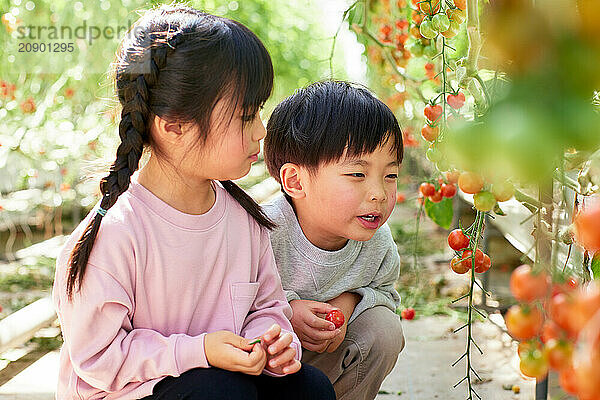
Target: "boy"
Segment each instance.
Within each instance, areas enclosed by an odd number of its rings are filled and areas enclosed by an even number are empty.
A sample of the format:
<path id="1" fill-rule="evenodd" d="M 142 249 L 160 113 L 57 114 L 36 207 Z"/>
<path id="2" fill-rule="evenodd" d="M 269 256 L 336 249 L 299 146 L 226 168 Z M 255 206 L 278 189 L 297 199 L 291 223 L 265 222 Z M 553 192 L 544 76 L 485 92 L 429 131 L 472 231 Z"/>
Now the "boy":
<path id="1" fill-rule="evenodd" d="M 264 207 L 266 214 L 278 225 L 271 233 L 271 242 L 284 289 L 293 310 L 292 324 L 304 348 L 302 362 L 316 366 L 328 376 L 334 385 L 338 399 L 374 399 L 383 380 L 391 371 L 405 343 L 399 318 L 395 312 L 400 300 L 394 284 L 399 275 L 399 256 L 389 228 L 385 223 L 394 207 L 397 175 L 403 154 L 402 133 L 391 110 L 365 90 L 340 81 L 323 81 L 299 90 L 276 107 L 268 123 L 264 149 L 265 158 L 270 174 L 281 184 L 283 195 Z M 338 329 L 323 317 L 333 309 L 341 310 L 345 317 L 345 324 Z"/>

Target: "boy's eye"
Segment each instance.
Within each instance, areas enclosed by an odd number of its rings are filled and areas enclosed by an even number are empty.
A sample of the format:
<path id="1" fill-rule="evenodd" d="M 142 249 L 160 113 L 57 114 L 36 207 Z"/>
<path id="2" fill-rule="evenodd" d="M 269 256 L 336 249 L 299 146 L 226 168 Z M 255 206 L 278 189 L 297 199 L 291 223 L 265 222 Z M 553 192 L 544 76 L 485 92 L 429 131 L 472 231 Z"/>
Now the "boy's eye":
<path id="1" fill-rule="evenodd" d="M 366 176 L 362 173 L 350 173 L 352 174 L 347 174 L 347 176 L 358 177 L 362 177 Z"/>
<path id="2" fill-rule="evenodd" d="M 398 175 L 396 174 L 390 174 L 385 177 L 392 179 L 397 179 L 398 177 Z"/>

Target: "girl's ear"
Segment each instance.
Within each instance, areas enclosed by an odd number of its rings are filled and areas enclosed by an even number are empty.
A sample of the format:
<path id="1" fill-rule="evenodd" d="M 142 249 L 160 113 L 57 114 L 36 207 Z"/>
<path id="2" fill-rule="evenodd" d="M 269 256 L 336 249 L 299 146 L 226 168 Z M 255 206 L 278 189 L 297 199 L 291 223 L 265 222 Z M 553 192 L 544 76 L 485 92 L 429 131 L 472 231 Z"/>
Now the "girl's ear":
<path id="1" fill-rule="evenodd" d="M 280 178 L 282 187 L 285 192 L 292 198 L 297 199 L 302 198 L 306 196 L 303 185 L 303 180 L 304 172 L 298 165 L 291 163 L 285 163 L 280 169 Z"/>
<path id="2" fill-rule="evenodd" d="M 181 123 L 177 122 L 171 122 L 167 120 L 155 115 L 152 122 L 152 133 L 154 138 L 159 140 L 159 142 L 169 141 L 174 141 L 180 138 L 184 131 Z"/>

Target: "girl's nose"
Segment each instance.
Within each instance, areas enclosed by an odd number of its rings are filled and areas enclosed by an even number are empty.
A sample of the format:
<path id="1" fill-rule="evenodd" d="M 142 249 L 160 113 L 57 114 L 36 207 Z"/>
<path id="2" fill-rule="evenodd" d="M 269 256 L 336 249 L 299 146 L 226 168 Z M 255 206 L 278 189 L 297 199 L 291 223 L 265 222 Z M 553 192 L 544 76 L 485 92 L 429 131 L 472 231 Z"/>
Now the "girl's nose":
<path id="1" fill-rule="evenodd" d="M 253 138 L 255 141 L 259 141 L 263 139 L 266 135 L 266 130 L 262 120 L 259 118 L 257 118 L 257 122 L 254 125 Z"/>

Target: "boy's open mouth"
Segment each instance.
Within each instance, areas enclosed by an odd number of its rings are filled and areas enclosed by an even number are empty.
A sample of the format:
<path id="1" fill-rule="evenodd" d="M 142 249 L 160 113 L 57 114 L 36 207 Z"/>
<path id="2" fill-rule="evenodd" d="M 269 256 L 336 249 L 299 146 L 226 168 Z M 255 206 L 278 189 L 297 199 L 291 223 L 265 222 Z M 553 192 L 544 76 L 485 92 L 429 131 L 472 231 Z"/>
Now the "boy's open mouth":
<path id="1" fill-rule="evenodd" d="M 376 229 L 379 227 L 379 223 L 381 219 L 381 216 L 377 214 L 368 214 L 364 215 L 358 216 L 359 221 L 365 228 L 370 229 Z"/>

